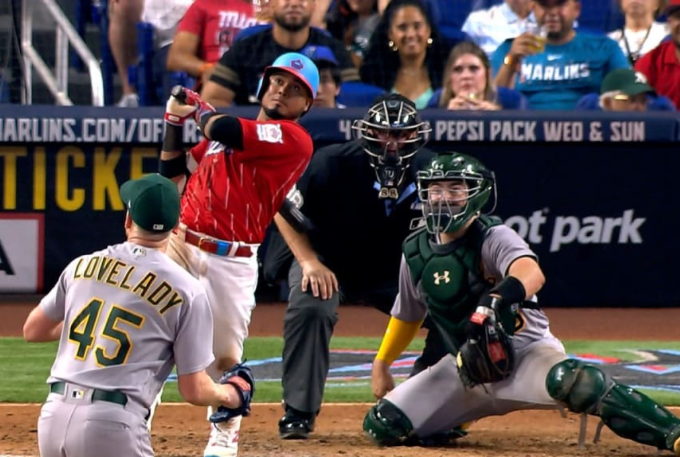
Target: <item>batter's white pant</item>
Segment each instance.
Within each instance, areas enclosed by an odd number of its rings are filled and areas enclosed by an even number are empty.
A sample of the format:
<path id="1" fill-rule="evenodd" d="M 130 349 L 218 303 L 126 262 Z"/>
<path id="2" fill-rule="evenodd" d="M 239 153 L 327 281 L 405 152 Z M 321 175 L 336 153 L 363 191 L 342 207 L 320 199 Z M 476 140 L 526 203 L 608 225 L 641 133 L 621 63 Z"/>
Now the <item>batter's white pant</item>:
<path id="1" fill-rule="evenodd" d="M 213 316 L 214 326 L 213 350 L 217 363 L 224 358 L 240 361 L 243 354 L 243 343 L 247 336 L 252 312 L 255 306 L 255 293 L 258 277 L 257 245 L 249 245 L 254 255 L 250 257 L 232 257 L 213 255 L 183 241 L 177 234 L 173 233 L 170 238 L 167 254 L 192 275 L 197 278 L 206 289 Z M 207 371 L 215 381 L 219 378 L 222 371 L 213 365 Z M 222 369 L 230 368 L 224 365 Z"/>
<path id="2" fill-rule="evenodd" d="M 514 411 L 528 409 L 558 409 L 558 404 L 548 394 L 545 383 L 548 372 L 554 365 L 567 358 L 561 342 L 553 337 L 533 342 L 516 353 L 516 370 L 512 377 L 501 382 L 465 389 L 460 379 L 454 356 L 448 355 L 435 365 L 407 380 L 384 397 L 397 406 L 410 420 L 414 428 L 414 432 L 420 437 L 427 437 L 437 433 L 447 432 L 460 425 L 493 415 L 503 415 Z"/>

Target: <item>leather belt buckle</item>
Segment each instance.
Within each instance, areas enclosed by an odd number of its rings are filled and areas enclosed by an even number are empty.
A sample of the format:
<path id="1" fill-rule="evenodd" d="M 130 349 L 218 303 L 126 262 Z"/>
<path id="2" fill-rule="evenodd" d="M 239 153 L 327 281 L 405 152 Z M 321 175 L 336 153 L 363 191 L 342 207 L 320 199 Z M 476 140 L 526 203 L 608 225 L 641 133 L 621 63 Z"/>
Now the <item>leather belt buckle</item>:
<path id="1" fill-rule="evenodd" d="M 201 250 L 202 250 L 210 252 L 210 250 L 203 246 L 206 244 L 210 242 L 210 240 L 202 236 L 198 238 L 198 243 L 197 241 L 196 246 Z"/>

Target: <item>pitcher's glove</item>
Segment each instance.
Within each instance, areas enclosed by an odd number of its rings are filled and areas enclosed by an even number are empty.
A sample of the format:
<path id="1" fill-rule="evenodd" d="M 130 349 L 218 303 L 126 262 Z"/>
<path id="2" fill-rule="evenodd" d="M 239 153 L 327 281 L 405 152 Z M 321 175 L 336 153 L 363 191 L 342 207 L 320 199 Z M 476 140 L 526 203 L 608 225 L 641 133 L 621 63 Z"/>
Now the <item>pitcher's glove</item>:
<path id="1" fill-rule="evenodd" d="M 468 322 L 468 339 L 461 347 L 456 357 L 456 361 L 460 378 L 466 388 L 471 388 L 477 385 L 498 382 L 506 379 L 511 376 L 515 365 L 515 356 L 511 340 L 497 321 L 495 309 L 489 307 L 479 306 Z"/>
<path id="2" fill-rule="evenodd" d="M 241 407 L 235 408 L 228 408 L 224 406 L 219 406 L 209 419 L 213 423 L 220 423 L 241 415 L 246 416 L 250 416 L 250 406 L 255 390 L 255 380 L 251 368 L 241 363 L 235 365 L 225 372 L 218 382 L 221 384 L 230 384 L 234 386 L 239 394 L 242 401 Z"/>

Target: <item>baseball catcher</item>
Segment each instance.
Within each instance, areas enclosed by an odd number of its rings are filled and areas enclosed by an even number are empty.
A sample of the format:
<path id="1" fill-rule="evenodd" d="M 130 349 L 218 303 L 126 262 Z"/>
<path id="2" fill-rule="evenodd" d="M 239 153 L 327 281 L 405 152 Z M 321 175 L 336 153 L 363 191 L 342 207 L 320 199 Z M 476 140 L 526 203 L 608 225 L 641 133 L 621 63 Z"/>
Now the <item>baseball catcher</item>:
<path id="1" fill-rule="evenodd" d="M 381 445 L 397 445 L 448 431 L 491 415 L 501 415 L 520 409 L 551 409 L 563 407 L 573 412 L 594 415 L 619 436 L 680 455 L 680 420 L 645 395 L 612 379 L 599 368 L 567 357 L 560 341 L 551 334 L 548 319 L 539 307 L 536 296 L 545 281 L 536 256 L 518 234 L 498 219 L 481 213 L 495 192 L 495 175 L 477 160 L 461 153 L 439 155 L 416 178 L 427 226 L 404 241 L 398 295 L 391 312 L 390 322 L 373 365 L 372 389 L 379 402 L 368 411 L 363 424 L 365 432 Z M 427 314 L 436 323 L 449 352 L 439 363 L 395 387 L 389 368 L 414 337 Z"/>

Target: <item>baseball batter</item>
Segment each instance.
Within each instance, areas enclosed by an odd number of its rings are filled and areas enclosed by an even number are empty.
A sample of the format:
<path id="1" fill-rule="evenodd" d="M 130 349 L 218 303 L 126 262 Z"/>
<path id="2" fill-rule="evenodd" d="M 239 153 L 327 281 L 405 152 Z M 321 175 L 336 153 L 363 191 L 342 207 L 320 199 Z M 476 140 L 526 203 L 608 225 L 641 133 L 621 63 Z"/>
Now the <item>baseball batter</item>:
<path id="1" fill-rule="evenodd" d="M 197 281 L 164 254 L 172 228 L 178 223 L 180 200 L 176 185 L 160 175 L 149 175 L 138 180 L 125 183 L 119 191 L 128 209 L 125 224 L 127 242 L 77 258 L 68 265 L 51 291 L 30 314 L 24 326 L 24 339 L 33 342 L 59 340 L 58 352 L 49 377 L 50 393 L 42 408 L 38 424 L 39 449 L 42 457 L 85 457 L 94 454 L 113 457 L 153 455 L 146 423 L 152 403 L 176 363 L 180 393 L 188 402 L 198 405 L 219 404 L 236 409 L 242 405 L 242 391 L 237 384 L 216 385 L 204 371 L 214 361 L 210 340 L 195 335 L 212 336 L 212 317 L 205 290 Z"/>
<path id="2" fill-rule="evenodd" d="M 436 157 L 427 169 L 417 174 L 426 228 L 408 238 L 404 243 L 398 296 L 394 303 L 388 328 L 373 365 L 372 386 L 378 401 L 364 418 L 364 430 L 379 443 L 393 445 L 427 439 L 489 415 L 502 415 L 516 410 L 567 407 L 570 411 L 598 416 L 616 435 L 680 454 L 680 420 L 644 395 L 613 380 L 598 368 L 567 357 L 560 341 L 551 334 L 547 317 L 538 307 L 536 295 L 545 281 L 535 255 L 518 234 L 495 218 L 479 214 L 495 190 L 495 176 L 473 157 L 453 153 Z M 395 388 L 388 368 L 413 338 L 428 312 L 442 334 L 450 353 L 432 368 L 422 372 Z"/>
<path id="3" fill-rule="evenodd" d="M 168 253 L 205 286 L 214 319 L 213 350 L 217 361 L 208 370 L 216 380 L 219 373 L 240 361 L 255 299 L 258 271 L 257 249 L 262 242 L 267 228 L 290 190 L 306 168 L 312 156 L 313 146 L 310 134 L 296 122 L 311 108 L 319 83 L 318 70 L 312 61 L 299 53 L 288 53 L 279 57 L 263 73 L 258 94 L 262 106 L 256 121 L 219 114 L 192 91 L 182 90 L 169 99 L 166 110 L 166 130 L 159 172 L 180 184 L 187 172 L 187 157 L 182 140 L 182 124 L 190 117 L 195 117 L 206 139 L 189 153 L 189 162 L 198 164 L 188 180 L 183 194 L 179 229 L 171 237 Z M 227 423 L 213 424 L 204 455 L 214 457 L 236 457 L 241 416 L 237 416 Z"/>

